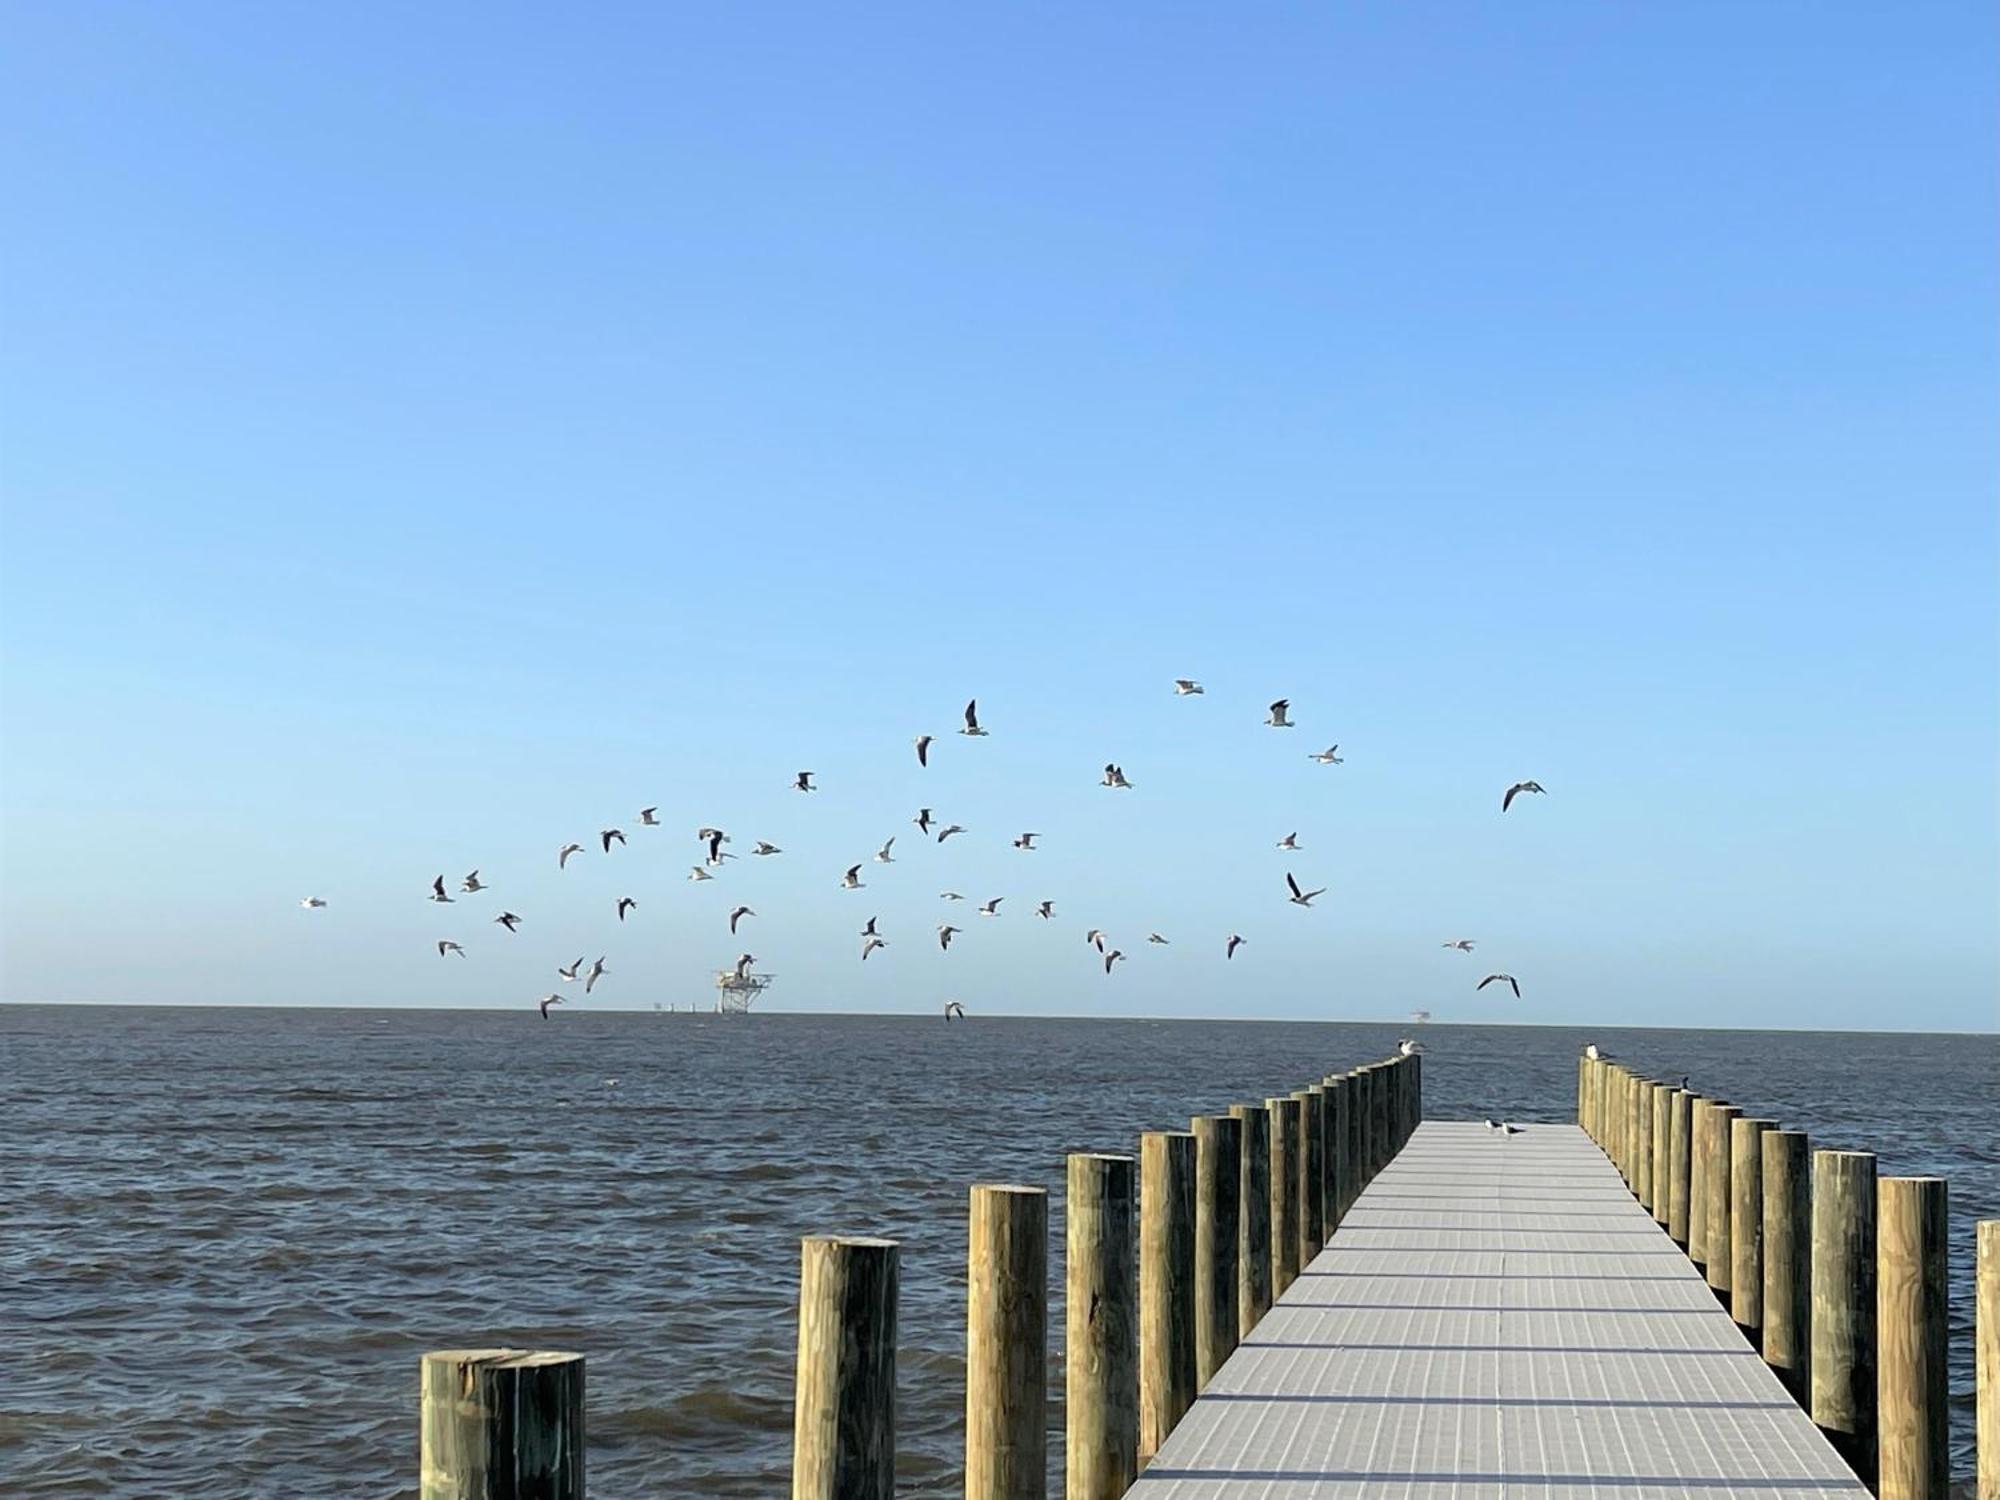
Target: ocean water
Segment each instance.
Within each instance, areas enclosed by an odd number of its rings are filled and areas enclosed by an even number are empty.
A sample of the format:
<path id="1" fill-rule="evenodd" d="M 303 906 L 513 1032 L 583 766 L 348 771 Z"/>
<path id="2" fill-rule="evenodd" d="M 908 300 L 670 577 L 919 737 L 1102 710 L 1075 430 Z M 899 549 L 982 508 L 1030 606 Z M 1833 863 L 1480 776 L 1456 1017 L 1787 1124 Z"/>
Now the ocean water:
<path id="1" fill-rule="evenodd" d="M 787 1491 L 799 1237 L 818 1232 L 879 1232 L 902 1241 L 899 1480 L 910 1496 L 954 1495 L 962 1440 L 965 1198 L 974 1180 L 1036 1181 L 1052 1188 L 1051 1284 L 1061 1287 L 1060 1174 L 1068 1150 L 1134 1150 L 1137 1132 L 1276 1093 L 1389 1052 L 1398 1025 L 828 1017 L 499 1012 L 0 1007 L 0 1101 L 8 1147 L 0 1212 L 0 1317 L 9 1355 L 0 1393 L 0 1489 L 11 1496 L 403 1497 L 414 1494 L 417 1358 L 425 1349 L 497 1344 L 581 1350 L 589 1357 L 589 1462 L 593 1495 L 766 1497 Z M 1572 1120 L 1577 1048 L 1592 1038 L 1656 1076 L 1676 1078 L 1812 1133 L 1816 1144 L 1876 1150 L 1883 1173 L 1941 1173 L 1951 1181 L 1954 1472 L 1972 1472 L 1971 1226 L 2000 1209 L 2000 1040 L 1990 1037 L 1429 1026 L 1424 1077 L 1428 1116 Z M 1060 1365 L 1052 1367 L 1052 1463 L 1060 1476 Z"/>

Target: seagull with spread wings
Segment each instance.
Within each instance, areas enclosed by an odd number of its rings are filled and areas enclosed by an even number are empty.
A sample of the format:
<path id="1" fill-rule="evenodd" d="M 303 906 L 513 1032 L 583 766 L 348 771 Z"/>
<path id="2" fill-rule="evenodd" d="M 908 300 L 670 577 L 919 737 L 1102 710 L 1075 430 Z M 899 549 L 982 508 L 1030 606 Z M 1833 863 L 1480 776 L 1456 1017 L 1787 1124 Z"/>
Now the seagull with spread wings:
<path id="1" fill-rule="evenodd" d="M 1501 973 L 1492 973 L 1484 977 L 1475 987 L 1476 991 L 1484 989 L 1487 985 L 1495 983 L 1505 983 L 1511 988 L 1516 997 L 1520 999 L 1521 991 L 1518 982 L 1511 974 Z"/>

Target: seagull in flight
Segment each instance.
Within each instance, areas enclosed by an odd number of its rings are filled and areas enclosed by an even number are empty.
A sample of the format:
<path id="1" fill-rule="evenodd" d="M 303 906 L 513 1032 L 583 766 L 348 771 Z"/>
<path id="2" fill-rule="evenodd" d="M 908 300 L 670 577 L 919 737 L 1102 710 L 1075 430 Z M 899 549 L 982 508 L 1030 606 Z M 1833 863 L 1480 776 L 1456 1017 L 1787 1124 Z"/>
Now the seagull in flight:
<path id="1" fill-rule="evenodd" d="M 564 998 L 559 994 L 552 993 L 537 1003 L 541 1016 L 545 1021 L 549 1019 L 549 1010 L 551 1006 L 564 1003 Z"/>
<path id="2" fill-rule="evenodd" d="M 767 841 L 759 840 L 751 853 L 756 856 L 767 856 L 779 854 L 783 852 L 781 848 Z"/>
<path id="3" fill-rule="evenodd" d="M 1264 722 L 1270 727 L 1288 728 L 1296 726 L 1288 719 L 1289 699 L 1278 699 L 1271 704 L 1268 719 Z"/>
<path id="4" fill-rule="evenodd" d="M 941 949 L 947 951 L 953 936 L 959 934 L 962 930 L 949 924 L 940 924 L 937 930 Z"/>
<path id="5" fill-rule="evenodd" d="M 495 922 L 506 927 L 511 933 L 516 931 L 522 919 L 517 915 L 507 911 L 496 917 Z"/>
<path id="6" fill-rule="evenodd" d="M 860 879 L 861 864 L 856 864 L 847 870 L 841 881 L 842 888 L 852 890 L 864 888 L 864 884 Z"/>
<path id="7" fill-rule="evenodd" d="M 911 820 L 927 837 L 933 824 L 932 810 L 926 807 L 920 809 L 918 814 Z"/>
<path id="8" fill-rule="evenodd" d="M 915 737 L 914 744 L 917 758 L 921 767 L 928 767 L 928 750 L 934 739 L 933 735 L 923 734 Z"/>
<path id="9" fill-rule="evenodd" d="M 938 834 L 937 841 L 941 844 L 955 834 L 959 834 L 967 831 L 962 825 L 952 824 L 942 829 Z"/>
<path id="10" fill-rule="evenodd" d="M 1024 832 L 1012 841 L 1014 848 L 1032 852 L 1036 847 L 1034 841 L 1042 835 L 1038 833 L 1030 832 Z"/>
<path id="11" fill-rule="evenodd" d="M 1503 973 L 1495 973 L 1485 976 L 1475 987 L 1476 991 L 1484 988 L 1489 984 L 1498 982 L 1507 984 L 1512 990 L 1517 999 L 1521 994 L 1519 983 L 1512 975 Z"/>
<path id="12" fill-rule="evenodd" d="M 571 966 L 558 968 L 559 977 L 565 982 L 573 982 L 578 978 L 584 960 L 581 955 Z"/>
<path id="13" fill-rule="evenodd" d="M 639 823 L 643 826 L 660 826 L 657 817 L 657 806 L 642 809 L 638 816 Z"/>
<path id="14" fill-rule="evenodd" d="M 1175 679 L 1174 686 L 1174 691 L 1177 696 L 1203 695 L 1204 690 L 1200 682 L 1190 679 Z"/>
<path id="15" fill-rule="evenodd" d="M 616 904 L 616 909 L 618 920 L 623 921 L 628 910 L 636 908 L 637 903 L 635 899 L 628 897 L 619 898 Z"/>
<path id="16" fill-rule="evenodd" d="M 1104 966 L 1107 976 L 1111 973 L 1113 965 L 1125 957 L 1121 950 L 1114 949 L 1104 955 Z"/>
<path id="17" fill-rule="evenodd" d="M 600 831 L 603 852 L 608 854 L 611 844 L 614 840 L 622 846 L 626 845 L 626 838 L 621 829 L 609 828 Z"/>
<path id="18" fill-rule="evenodd" d="M 965 1013 L 961 1003 L 954 1001 L 947 1001 L 944 1006 L 944 1017 L 948 1023 L 954 1019 L 965 1020 Z"/>
<path id="19" fill-rule="evenodd" d="M 818 789 L 811 783 L 815 773 L 809 770 L 802 770 L 797 773 L 793 785 L 795 790 L 802 792 L 812 792 Z"/>
<path id="20" fill-rule="evenodd" d="M 728 837 L 722 830 L 711 828 L 704 828 L 698 831 L 697 837 L 707 845 L 706 864 L 719 865 L 725 857 L 722 852 L 721 845 L 729 841 Z"/>
<path id="21" fill-rule="evenodd" d="M 1503 794 L 1502 811 L 1506 812 L 1517 795 L 1522 793 L 1545 794 L 1544 789 L 1537 781 L 1525 780 L 1510 785 Z"/>
<path id="22" fill-rule="evenodd" d="M 692 881 L 708 881 L 714 878 L 705 867 L 699 866 L 691 867 L 688 879 Z"/>
<path id="23" fill-rule="evenodd" d="M 1302 907 L 1309 907 L 1314 899 L 1325 893 L 1325 888 L 1309 891 L 1303 891 L 1292 874 L 1288 872 L 1286 878 L 1287 884 L 1291 892 L 1289 901 Z"/>
<path id="24" fill-rule="evenodd" d="M 465 958 L 465 952 L 461 944 L 448 940 L 441 940 L 436 944 L 439 957 L 455 951 L 461 958 Z"/>
<path id="25" fill-rule="evenodd" d="M 1320 764 L 1333 765 L 1343 764 L 1344 760 L 1337 753 L 1339 746 L 1335 744 L 1322 751 L 1310 754 L 1308 758 Z"/>
<path id="26" fill-rule="evenodd" d="M 586 993 L 589 993 L 598 979 L 608 972 L 605 966 L 605 958 L 601 955 L 593 964 L 585 980 Z"/>
<path id="27" fill-rule="evenodd" d="M 476 868 L 464 878 L 461 884 L 461 890 L 465 893 L 476 893 L 488 887 L 479 879 L 479 873 Z"/>
<path id="28" fill-rule="evenodd" d="M 1466 953 L 1471 953 L 1475 946 L 1475 940 L 1461 938 L 1445 942 L 1441 946 L 1446 949 L 1460 951 Z"/>
<path id="29" fill-rule="evenodd" d="M 299 905 L 302 909 L 318 909 L 326 907 L 327 903 L 324 898 L 310 896 L 300 900 Z"/>
<path id="30" fill-rule="evenodd" d="M 871 952 L 878 948 L 887 946 L 887 940 L 876 936 L 869 936 L 864 941 L 861 955 L 863 962 L 867 959 Z"/>
<path id="31" fill-rule="evenodd" d="M 1101 784 L 1107 787 L 1122 789 L 1132 789 L 1132 784 L 1127 780 L 1122 768 L 1115 764 L 1106 763 Z"/>
<path id="32" fill-rule="evenodd" d="M 754 955 L 747 953 L 739 954 L 735 964 L 735 975 L 739 980 L 747 977 L 751 967 L 756 961 Z"/>
<path id="33" fill-rule="evenodd" d="M 874 861 L 885 864 L 894 862 L 891 852 L 895 840 L 892 836 L 873 856 Z"/>
<path id="34" fill-rule="evenodd" d="M 1227 939 L 1225 955 L 1226 959 L 1232 959 L 1237 948 L 1247 941 L 1239 935 L 1233 934 Z"/>
<path id="35" fill-rule="evenodd" d="M 980 904 L 976 911 L 982 916 L 993 917 L 998 915 L 998 908 L 1004 898 L 995 898 Z"/>
<path id="36" fill-rule="evenodd" d="M 864 937 L 878 936 L 877 925 L 878 917 L 871 916 L 857 935 Z"/>
<path id="37" fill-rule="evenodd" d="M 561 848 L 558 855 L 559 869 L 566 868 L 567 859 L 572 855 L 579 852 L 583 852 L 583 846 L 576 842 L 571 842 Z"/>
<path id="38" fill-rule="evenodd" d="M 1044 919 L 1049 919 L 1053 917 L 1054 913 L 1053 909 L 1054 903 L 1048 899 L 1038 903 L 1036 910 L 1036 915 Z"/>
<path id="39" fill-rule="evenodd" d="M 1102 954 L 1105 950 L 1105 939 L 1102 930 L 1092 928 L 1085 934 L 1086 942 L 1092 945 Z"/>
<path id="40" fill-rule="evenodd" d="M 445 890 L 444 877 L 440 875 L 433 880 L 431 893 L 427 899 L 437 903 L 450 904 L 453 899 Z M 320 898 L 308 898 L 308 900 L 317 900 Z"/>
<path id="41" fill-rule="evenodd" d="M 974 737 L 984 737 L 989 733 L 979 725 L 976 710 L 976 699 L 969 701 L 964 712 L 965 725 L 959 732 L 963 735 Z"/>
<path id="42" fill-rule="evenodd" d="M 1298 851 L 1302 848 L 1297 842 L 1297 833 L 1293 832 L 1288 834 L 1277 843 L 1276 847 L 1281 850 Z"/>
<path id="43" fill-rule="evenodd" d="M 961 894 L 953 891 L 945 891 L 940 893 L 940 899 L 951 901 L 961 901 L 965 899 Z"/>
<path id="44" fill-rule="evenodd" d="M 1162 935 L 1156 932 L 1149 933 L 1148 941 L 1150 944 L 1161 945 L 1169 945 L 1169 940 Z"/>
<path id="45" fill-rule="evenodd" d="M 753 909 L 746 905 L 739 905 L 730 912 L 728 919 L 732 935 L 736 934 L 738 921 L 743 917 L 756 915 Z"/>

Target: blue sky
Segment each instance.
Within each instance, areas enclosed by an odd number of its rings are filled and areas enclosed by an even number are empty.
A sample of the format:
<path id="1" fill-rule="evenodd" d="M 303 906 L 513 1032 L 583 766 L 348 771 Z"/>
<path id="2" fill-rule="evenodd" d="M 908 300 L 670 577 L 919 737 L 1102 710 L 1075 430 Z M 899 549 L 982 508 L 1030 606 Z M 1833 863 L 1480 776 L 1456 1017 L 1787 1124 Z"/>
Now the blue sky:
<path id="1" fill-rule="evenodd" d="M 813 1009 L 1303 1016 L 1990 1029 L 1996 1020 L 1994 17 L 1986 6 L 1106 7 L 595 7 L 583 15 L 481 7 L 13 6 L 0 80 L 7 188 L 0 401 L 3 1000 L 528 1005 L 579 952 L 610 964 L 593 1007 L 689 1003 L 739 950 L 721 915 L 743 899 L 776 1004 Z M 709 821 L 788 850 L 692 886 L 693 829 Z M 945 887 L 1008 902 L 942 955 Z M 1277 838 L 1296 828 L 1315 910 L 1285 905 Z M 555 848 L 617 823 L 631 846 L 555 872 Z M 479 866 L 494 894 L 436 909 L 427 882 Z M 848 894 L 836 878 L 894 832 L 900 859 Z M 920 804 L 974 830 L 940 850 L 907 824 Z M 1106 980 L 1080 936 L 1094 924 L 1134 956 Z M 994 734 L 974 743 L 948 733 L 975 692 Z M 1550 793 L 1501 817 L 1500 789 L 1527 775 Z M 854 931 L 872 914 L 893 942 L 862 967 Z M 1520 976 L 1522 1001 L 1471 990 L 1490 967 Z M 922 730 L 942 736 L 931 772 L 908 751 Z M 1258 724 L 1284 694 L 1300 728 Z M 1114 758 L 1137 789 L 1093 785 Z"/>

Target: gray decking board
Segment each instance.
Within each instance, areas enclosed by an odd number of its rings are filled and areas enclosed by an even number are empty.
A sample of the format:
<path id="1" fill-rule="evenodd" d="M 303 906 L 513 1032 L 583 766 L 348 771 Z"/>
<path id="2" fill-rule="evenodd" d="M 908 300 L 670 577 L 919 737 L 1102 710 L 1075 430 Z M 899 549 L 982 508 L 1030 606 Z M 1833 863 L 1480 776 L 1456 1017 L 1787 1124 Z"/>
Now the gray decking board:
<path id="1" fill-rule="evenodd" d="M 1359 1496 L 1430 1500 L 1601 1494 L 1607 1500 L 1672 1496 L 1865 1499 L 1868 1494 L 1742 1336 L 1697 1272 L 1633 1198 L 1603 1154 L 1574 1126 L 1531 1126 L 1504 1138 L 1478 1124 L 1426 1123 L 1356 1203 L 1333 1239 L 1222 1367 L 1129 1494 L 1140 1500 L 1341 1500 Z"/>

